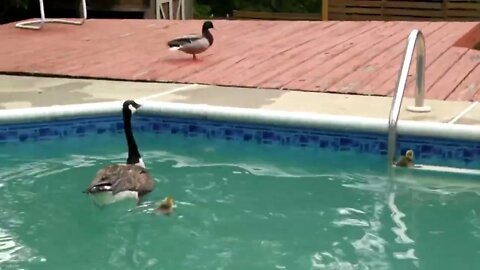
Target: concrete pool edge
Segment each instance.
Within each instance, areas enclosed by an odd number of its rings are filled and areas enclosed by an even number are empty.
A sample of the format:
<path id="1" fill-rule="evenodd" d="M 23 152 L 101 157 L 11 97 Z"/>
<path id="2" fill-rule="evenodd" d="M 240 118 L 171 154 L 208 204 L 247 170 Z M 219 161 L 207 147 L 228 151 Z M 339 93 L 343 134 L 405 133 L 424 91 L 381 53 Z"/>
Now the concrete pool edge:
<path id="1" fill-rule="evenodd" d="M 143 100 L 189 104 L 206 104 L 216 106 L 226 106 L 238 108 L 257 108 L 295 112 L 303 112 L 338 115 L 347 115 L 385 119 L 389 115 L 392 99 L 388 96 L 378 96 L 351 94 L 342 94 L 325 92 L 254 88 L 197 84 L 118 81 L 95 79 L 63 78 L 28 76 L 12 76 L 0 75 L 0 112 L 6 109 L 45 107 L 57 105 L 69 105 L 86 103 L 120 101 L 126 99 Z M 480 125 L 480 107 L 476 106 L 478 102 L 455 100 L 444 100 L 426 99 L 424 103 L 432 108 L 431 112 L 425 113 L 416 113 L 406 110 L 402 110 L 399 119 L 404 120 L 437 122 L 476 125 Z M 414 98 L 406 96 L 403 101 L 403 108 L 414 105 Z"/>
<path id="2" fill-rule="evenodd" d="M 191 104 L 155 101 L 142 101 L 143 105 L 138 114 L 173 116 L 187 118 L 225 121 L 229 121 L 302 128 L 312 128 L 334 130 L 346 132 L 366 132 L 387 134 L 388 126 L 388 119 L 358 116 L 339 115 L 303 112 L 294 112 L 255 108 L 242 108 L 201 104 Z M 59 105 L 53 106 L 2 110 L 0 117 L 0 124 L 15 124 L 59 120 L 80 117 L 90 117 L 114 115 L 120 113 L 122 101 L 111 101 L 107 102 L 89 103 L 69 105 Z M 404 135 L 459 140 L 480 141 L 480 126 L 423 121 L 399 120 L 397 127 L 397 135 Z"/>

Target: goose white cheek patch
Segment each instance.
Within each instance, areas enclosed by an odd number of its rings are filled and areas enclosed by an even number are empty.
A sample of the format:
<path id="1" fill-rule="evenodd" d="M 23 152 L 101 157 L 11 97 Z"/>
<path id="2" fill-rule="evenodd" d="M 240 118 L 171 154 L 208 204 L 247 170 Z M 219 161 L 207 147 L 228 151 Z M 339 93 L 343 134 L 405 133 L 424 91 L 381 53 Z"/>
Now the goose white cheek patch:
<path id="1" fill-rule="evenodd" d="M 136 112 L 136 108 L 131 105 L 128 106 L 128 107 L 131 112 L 134 113 Z"/>

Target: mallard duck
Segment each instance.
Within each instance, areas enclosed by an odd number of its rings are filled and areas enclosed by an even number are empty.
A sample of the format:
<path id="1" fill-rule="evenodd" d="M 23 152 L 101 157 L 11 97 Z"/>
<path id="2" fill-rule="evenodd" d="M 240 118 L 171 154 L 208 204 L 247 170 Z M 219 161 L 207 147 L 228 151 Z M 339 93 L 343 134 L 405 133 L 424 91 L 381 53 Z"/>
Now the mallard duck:
<path id="1" fill-rule="evenodd" d="M 413 161 L 414 157 L 414 153 L 413 150 L 410 149 L 406 151 L 405 155 L 402 155 L 399 160 L 400 161 L 396 162 L 396 166 L 401 167 L 409 167 L 414 165 Z"/>
<path id="2" fill-rule="evenodd" d="M 168 197 L 168 195 L 161 203 L 157 209 L 156 208 L 155 212 L 160 214 L 169 215 L 173 212 L 176 207 L 174 203 L 174 201 L 172 197 Z"/>
<path id="3" fill-rule="evenodd" d="M 204 21 L 202 28 L 202 35 L 193 34 L 187 35 L 170 40 L 167 44 L 171 50 L 179 50 L 189 54 L 193 54 L 193 59 L 196 59 L 196 54 L 202 53 L 210 47 L 213 43 L 214 39 L 212 35 L 208 29 L 214 28 L 212 21 Z"/>
<path id="4" fill-rule="evenodd" d="M 84 192 L 85 193 L 92 196 L 95 203 L 100 206 L 113 203 L 128 198 L 133 198 L 139 203 L 141 197 L 152 191 L 154 187 L 154 181 L 147 170 L 139 152 L 132 130 L 131 123 L 132 114 L 141 106 L 132 100 L 128 100 L 123 103 L 123 107 L 122 111 L 123 115 L 124 129 L 128 150 L 128 156 L 125 164 L 115 164 L 109 165 L 97 171 L 96 175 Z"/>

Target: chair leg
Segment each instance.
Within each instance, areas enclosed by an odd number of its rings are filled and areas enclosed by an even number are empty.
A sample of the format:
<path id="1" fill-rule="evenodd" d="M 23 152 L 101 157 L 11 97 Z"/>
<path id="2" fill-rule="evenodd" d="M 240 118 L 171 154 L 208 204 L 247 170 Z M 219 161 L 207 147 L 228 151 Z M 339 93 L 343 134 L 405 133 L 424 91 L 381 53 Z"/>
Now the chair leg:
<path id="1" fill-rule="evenodd" d="M 42 28 L 45 23 L 58 23 L 78 25 L 83 25 L 84 23 L 87 19 L 87 15 L 86 0 L 82 0 L 82 15 L 83 15 L 81 19 L 73 21 L 74 20 L 56 19 L 50 19 L 45 17 L 45 14 L 43 0 L 39 0 L 40 6 L 40 10 L 41 18 L 17 23 L 15 26 L 18 28 L 26 29 L 30 29 L 37 30 Z"/>
<path id="2" fill-rule="evenodd" d="M 179 20 L 177 19 L 181 19 L 180 16 L 181 5 L 182 5 L 181 1 L 179 0 L 178 3 L 175 18 L 175 19 Z"/>
<path id="3" fill-rule="evenodd" d="M 181 4 L 182 6 L 181 5 L 182 18 L 180 19 L 184 20 L 186 19 L 185 4 L 185 0 L 181 0 Z"/>
<path id="4" fill-rule="evenodd" d="M 173 16 L 173 0 L 169 0 L 169 20 L 173 20 L 174 19 Z"/>
<path id="5" fill-rule="evenodd" d="M 166 14 L 163 8 L 163 3 L 160 3 L 159 8 L 159 15 L 158 19 L 166 19 Z"/>
<path id="6" fill-rule="evenodd" d="M 176 11 L 176 15 L 175 19 L 185 20 L 185 15 L 184 0 L 178 0 L 178 3 Z"/>
<path id="7" fill-rule="evenodd" d="M 156 19 L 171 19 L 171 9 L 170 11 L 171 4 L 171 0 L 155 0 L 156 4 L 156 10 L 157 14 Z M 168 6 L 168 12 L 165 12 L 164 5 L 165 4 L 169 5 Z M 169 18 L 166 17 L 168 16 Z"/>

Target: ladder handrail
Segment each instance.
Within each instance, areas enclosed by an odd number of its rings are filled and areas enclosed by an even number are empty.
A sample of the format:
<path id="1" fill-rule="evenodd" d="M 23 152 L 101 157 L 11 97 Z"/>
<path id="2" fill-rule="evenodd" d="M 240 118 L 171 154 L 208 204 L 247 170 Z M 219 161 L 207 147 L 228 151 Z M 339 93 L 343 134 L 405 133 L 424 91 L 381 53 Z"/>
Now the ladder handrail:
<path id="1" fill-rule="evenodd" d="M 431 111 L 429 107 L 424 105 L 425 79 L 425 42 L 423 34 L 420 30 L 415 29 L 409 34 L 403 62 L 397 83 L 396 91 L 394 94 L 388 124 L 388 165 L 391 166 L 395 160 L 396 146 L 396 138 L 397 124 L 406 86 L 406 84 L 411 63 L 413 57 L 413 53 L 417 48 L 416 83 L 416 87 L 415 106 L 409 107 L 409 111 L 422 112 L 426 112 Z"/>

